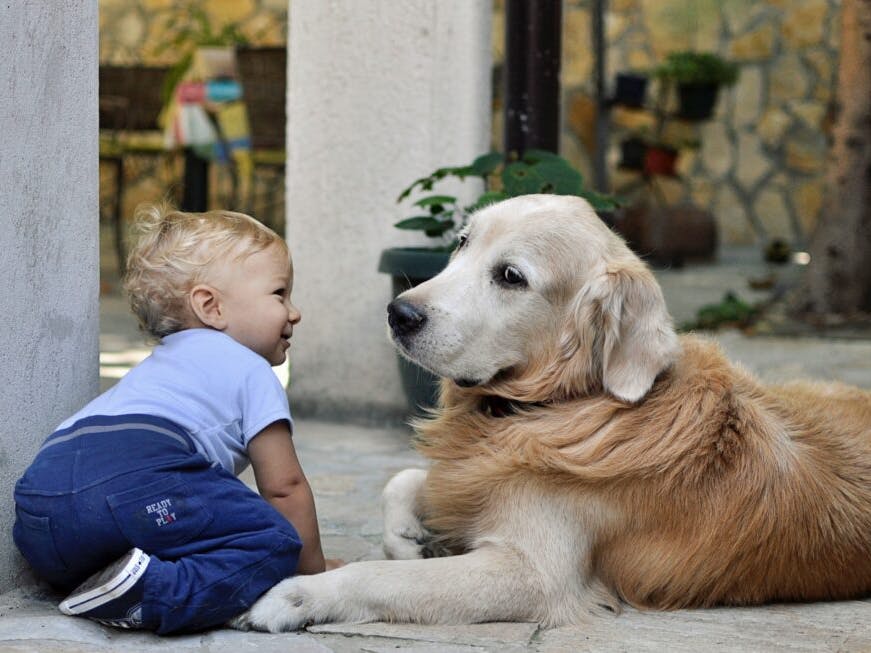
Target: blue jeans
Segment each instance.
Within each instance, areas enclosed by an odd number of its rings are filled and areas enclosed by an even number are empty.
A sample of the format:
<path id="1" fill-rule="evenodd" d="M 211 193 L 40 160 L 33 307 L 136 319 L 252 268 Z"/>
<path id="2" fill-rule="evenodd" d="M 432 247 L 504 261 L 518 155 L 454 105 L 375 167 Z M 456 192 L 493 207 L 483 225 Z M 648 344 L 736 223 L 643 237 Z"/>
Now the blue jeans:
<path id="1" fill-rule="evenodd" d="M 144 578 L 143 618 L 145 627 L 161 634 L 196 631 L 219 625 L 249 608 L 260 595 L 296 570 L 301 543 L 296 530 L 281 514 L 231 474 L 197 454 L 189 435 L 173 422 L 145 415 L 88 417 L 50 436 L 15 487 L 16 519 L 13 530 L 14 541 L 37 575 L 65 592 L 136 546 L 152 556 Z"/>

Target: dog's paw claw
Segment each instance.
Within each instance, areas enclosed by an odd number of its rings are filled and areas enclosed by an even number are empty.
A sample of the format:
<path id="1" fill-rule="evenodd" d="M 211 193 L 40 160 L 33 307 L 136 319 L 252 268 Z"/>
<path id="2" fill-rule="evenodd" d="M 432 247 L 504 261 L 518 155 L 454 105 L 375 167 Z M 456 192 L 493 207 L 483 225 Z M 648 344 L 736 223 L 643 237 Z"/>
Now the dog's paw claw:
<path id="1" fill-rule="evenodd" d="M 396 560 L 409 559 L 419 559 L 425 557 L 425 549 L 433 536 L 416 520 L 414 524 L 406 524 L 400 528 L 389 530 L 384 535 L 383 549 L 387 558 Z"/>
<path id="2" fill-rule="evenodd" d="M 255 630 L 275 633 L 300 630 L 317 621 L 316 615 L 312 614 L 315 601 L 304 588 L 300 578 L 296 577 L 281 582 L 266 593 L 247 611 L 228 622 L 229 627 L 244 631 Z"/>
<path id="3" fill-rule="evenodd" d="M 248 616 L 249 612 L 247 610 L 246 612 L 228 621 L 226 625 L 230 628 L 242 631 L 249 631 L 252 629 Z"/>
<path id="4" fill-rule="evenodd" d="M 418 523 L 413 527 L 407 526 L 392 533 L 385 533 L 383 546 L 385 554 L 388 559 L 401 560 L 443 557 L 451 554 L 430 531 Z"/>

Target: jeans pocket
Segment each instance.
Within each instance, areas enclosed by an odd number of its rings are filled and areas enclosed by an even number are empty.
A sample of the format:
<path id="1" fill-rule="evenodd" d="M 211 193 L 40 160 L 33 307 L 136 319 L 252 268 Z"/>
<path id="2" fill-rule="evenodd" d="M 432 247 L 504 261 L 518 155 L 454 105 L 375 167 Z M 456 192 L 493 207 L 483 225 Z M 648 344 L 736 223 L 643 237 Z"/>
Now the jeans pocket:
<path id="1" fill-rule="evenodd" d="M 20 507 L 16 505 L 16 520 L 13 527 L 13 540 L 23 556 L 38 575 L 49 580 L 53 580 L 67 571 L 67 566 L 59 553 L 51 527 L 51 518 L 47 516 L 39 516 L 26 511 Z"/>
<path id="2" fill-rule="evenodd" d="M 140 487 L 107 496 L 107 503 L 119 528 L 132 545 L 137 546 L 148 552 L 155 553 L 185 544 L 198 536 L 213 521 L 214 516 L 201 499 L 195 496 L 190 486 L 176 473 Z"/>

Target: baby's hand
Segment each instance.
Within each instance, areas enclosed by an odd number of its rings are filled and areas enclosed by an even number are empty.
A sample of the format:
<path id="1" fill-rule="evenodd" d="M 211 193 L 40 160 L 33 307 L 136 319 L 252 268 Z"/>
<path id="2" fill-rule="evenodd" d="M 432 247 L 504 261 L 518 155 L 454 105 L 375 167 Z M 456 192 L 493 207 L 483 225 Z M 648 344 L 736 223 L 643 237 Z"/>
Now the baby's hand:
<path id="1" fill-rule="evenodd" d="M 325 559 L 325 571 L 333 570 L 343 566 L 347 563 L 340 559 Z"/>

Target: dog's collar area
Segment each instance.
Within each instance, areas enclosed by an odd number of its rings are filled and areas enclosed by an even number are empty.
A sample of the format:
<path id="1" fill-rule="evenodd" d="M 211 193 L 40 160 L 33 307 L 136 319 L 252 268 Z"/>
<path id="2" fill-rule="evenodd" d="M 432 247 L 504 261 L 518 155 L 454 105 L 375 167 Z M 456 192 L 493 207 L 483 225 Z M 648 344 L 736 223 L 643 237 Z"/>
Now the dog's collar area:
<path id="1" fill-rule="evenodd" d="M 512 416 L 523 410 L 544 406 L 546 402 L 524 402 L 514 401 L 495 395 L 486 395 L 481 397 L 479 407 L 482 413 L 494 418 L 502 418 Z"/>
<path id="2" fill-rule="evenodd" d="M 456 378 L 451 380 L 460 388 L 468 388 L 477 387 L 486 384 L 490 384 L 498 381 L 506 377 L 510 372 L 512 368 L 506 367 L 498 371 L 488 380 L 478 380 L 466 378 Z"/>
<path id="3" fill-rule="evenodd" d="M 459 379 L 454 379 L 455 384 L 462 388 L 469 388 L 474 387 L 480 384 L 480 382 L 476 380 L 472 379 L 461 378 Z"/>

